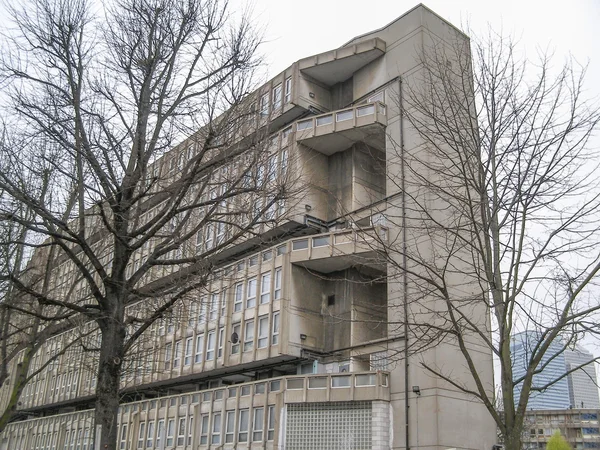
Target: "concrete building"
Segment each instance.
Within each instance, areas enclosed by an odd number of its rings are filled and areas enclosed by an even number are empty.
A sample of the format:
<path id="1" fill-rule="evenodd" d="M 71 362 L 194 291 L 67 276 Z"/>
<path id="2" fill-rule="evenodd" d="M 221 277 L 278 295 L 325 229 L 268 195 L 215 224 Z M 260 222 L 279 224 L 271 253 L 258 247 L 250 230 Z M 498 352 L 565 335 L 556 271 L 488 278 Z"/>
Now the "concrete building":
<path id="1" fill-rule="evenodd" d="M 600 431 L 598 419 L 600 414 L 600 409 L 575 409 L 561 410 L 537 410 L 528 412 L 525 421 L 523 437 L 523 445 L 526 450 L 545 449 L 548 441 L 554 432 L 558 430 L 575 450 L 590 449 L 600 449 Z"/>
<path id="2" fill-rule="evenodd" d="M 576 408 L 600 408 L 595 366 L 592 355 L 579 346 L 574 349 L 565 348 L 561 341 L 552 343 L 541 362 L 545 367 L 543 371 L 534 377 L 534 386 L 550 386 L 541 392 L 532 392 L 529 399 L 528 409 L 538 410 Z M 537 342 L 536 332 L 523 332 L 515 335 L 511 344 L 513 363 L 513 374 L 516 379 L 524 375 L 530 358 Z M 516 385 L 515 390 L 515 399 L 520 395 L 520 385 Z M 591 363 L 564 376 L 568 371 L 586 364 Z"/>
<path id="3" fill-rule="evenodd" d="M 389 178 L 400 174 L 395 143 L 403 141 L 409 146 L 419 146 L 418 134 L 402 127 L 401 80 L 418 75 L 420 54 L 431 39 L 469 41 L 466 36 L 421 4 L 379 30 L 358 36 L 336 49 L 299 60 L 256 91 L 256 127 L 267 121 L 271 150 L 278 165 L 298 174 L 306 189 L 302 200 L 284 207 L 288 214 L 268 244 L 253 242 L 220 269 L 201 298 L 182 302 L 172 316 L 157 322 L 150 331 L 151 339 L 141 341 L 122 380 L 123 402 L 119 415 L 119 449 L 195 449 L 222 448 L 305 449 L 490 449 L 495 442 L 495 426 L 484 406 L 463 392 L 425 372 L 417 360 L 404 357 L 407 337 L 397 323 L 402 320 L 403 285 L 399 279 L 387 277 L 390 266 L 379 254 L 387 242 L 398 239 L 400 227 L 384 219 L 391 210 L 397 218 L 403 213 L 399 185 Z M 90 449 L 93 435 L 91 409 L 96 380 L 90 356 L 74 347 L 34 378 L 25 389 L 19 409 L 25 420 L 10 424 L 0 438 L 0 449 Z M 441 343 L 418 358 L 451 371 L 458 382 L 471 387 L 473 382 L 458 351 L 449 343 Z M 97 335 L 90 323 L 51 338 L 37 354 L 34 367 L 84 333 L 92 342 Z M 483 383 L 493 389 L 492 357 L 485 348 L 473 356 Z M 154 164 L 160 174 L 189 148 L 183 144 Z M 487 322 L 486 310 L 470 306 L 471 320 Z M 195 244 L 202 247 L 214 238 L 206 233 Z M 74 276 L 67 268 L 59 272 L 61 277 Z M 0 401 L 6 401 L 7 389 L 0 392 Z"/>

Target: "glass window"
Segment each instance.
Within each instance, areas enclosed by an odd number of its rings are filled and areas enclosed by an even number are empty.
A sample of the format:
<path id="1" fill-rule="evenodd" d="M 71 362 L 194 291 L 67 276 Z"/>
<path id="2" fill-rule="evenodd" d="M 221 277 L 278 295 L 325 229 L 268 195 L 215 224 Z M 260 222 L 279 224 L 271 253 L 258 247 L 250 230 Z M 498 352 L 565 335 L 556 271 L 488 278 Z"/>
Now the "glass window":
<path id="1" fill-rule="evenodd" d="M 120 443 L 120 447 L 119 445 L 120 450 L 124 450 L 126 448 L 127 440 L 127 434 L 128 426 L 127 424 L 123 424 L 121 428 Z"/>
<path id="2" fill-rule="evenodd" d="M 183 446 L 185 441 L 185 440 L 186 418 L 184 417 L 179 419 L 178 431 L 177 438 L 177 446 Z"/>
<path id="3" fill-rule="evenodd" d="M 186 339 L 185 349 L 184 358 L 184 365 L 187 366 L 191 364 L 192 351 L 193 345 L 193 339 L 194 338 L 190 337 Z"/>
<path id="4" fill-rule="evenodd" d="M 245 385 L 241 387 L 240 392 L 240 396 L 246 396 L 250 395 L 251 391 L 251 389 L 250 385 Z"/>
<path id="5" fill-rule="evenodd" d="M 175 419 L 169 419 L 167 425 L 167 431 L 166 446 L 173 446 L 174 442 Z"/>
<path id="6" fill-rule="evenodd" d="M 267 436 L 267 440 L 273 440 L 274 438 L 275 424 L 275 407 L 273 406 L 269 406 L 268 409 L 268 417 Z"/>
<path id="7" fill-rule="evenodd" d="M 285 81 L 285 92 L 284 101 L 285 103 L 289 103 L 291 99 L 292 81 L 292 77 L 287 77 Z"/>
<path id="8" fill-rule="evenodd" d="M 260 116 L 263 117 L 268 116 L 269 112 L 269 92 L 262 94 L 260 98 Z"/>
<path id="9" fill-rule="evenodd" d="M 303 239 L 301 240 L 293 241 L 292 244 L 292 250 L 296 250 L 307 249 L 308 247 L 308 241 L 307 239 Z"/>
<path id="10" fill-rule="evenodd" d="M 256 278 L 252 278 L 247 281 L 247 295 L 246 306 L 247 308 L 251 308 L 255 306 L 256 304 L 256 292 L 257 282 Z"/>
<path id="11" fill-rule="evenodd" d="M 272 345 L 277 345 L 279 341 L 279 321 L 280 315 L 279 317 L 279 312 L 274 312 L 273 315 L 272 336 Z"/>
<path id="12" fill-rule="evenodd" d="M 253 432 L 253 441 L 262 441 L 263 433 L 264 407 L 260 407 L 258 408 L 254 408 Z"/>
<path id="13" fill-rule="evenodd" d="M 224 329 L 222 326 L 219 330 L 218 339 L 218 343 L 217 358 L 222 357 L 223 353 L 224 339 Z"/>
<path id="14" fill-rule="evenodd" d="M 196 349 L 194 362 L 199 364 L 202 360 L 203 352 L 204 340 L 204 336 L 205 335 L 201 334 L 196 337 Z"/>
<path id="15" fill-rule="evenodd" d="M 265 304 L 270 302 L 271 280 L 271 272 L 268 272 L 261 275 L 261 292 L 260 303 Z"/>
<path id="16" fill-rule="evenodd" d="M 282 104 L 282 87 L 281 83 L 274 87 L 272 93 L 273 93 L 272 98 L 273 111 L 274 110 L 276 110 L 280 108 Z"/>
<path id="17" fill-rule="evenodd" d="M 221 415 L 222 414 L 218 413 L 213 415 L 213 428 L 211 438 L 211 444 L 219 444 L 221 439 Z"/>
<path id="18" fill-rule="evenodd" d="M 215 331 L 213 330 L 208 332 L 207 339 L 206 360 L 209 361 L 214 359 L 215 345 Z"/>
<path id="19" fill-rule="evenodd" d="M 209 320 L 215 320 L 217 317 L 217 312 L 219 308 L 219 294 L 217 293 L 212 293 L 211 296 L 210 306 L 209 313 Z"/>
<path id="20" fill-rule="evenodd" d="M 276 268 L 278 269 L 275 269 L 274 292 L 274 299 L 276 300 L 281 298 L 281 294 L 282 274 L 282 269 L 280 268 Z"/>
<path id="21" fill-rule="evenodd" d="M 173 366 L 174 368 L 178 367 L 180 363 L 181 353 L 181 340 L 179 340 L 175 342 L 174 351 L 173 362 Z"/>
<path id="22" fill-rule="evenodd" d="M 240 409 L 239 412 L 239 418 L 238 425 L 239 423 L 238 442 L 248 442 L 249 414 L 249 409 Z"/>
<path id="23" fill-rule="evenodd" d="M 268 341 L 269 327 L 268 320 L 268 316 L 264 316 L 259 318 L 258 323 L 258 337 L 257 348 L 263 348 L 267 347 Z"/>
<path id="24" fill-rule="evenodd" d="M 201 423 L 200 444 L 205 446 L 208 442 L 209 419 L 209 418 L 208 414 L 201 417 Z"/>
<path id="25" fill-rule="evenodd" d="M 234 308 L 234 312 L 238 312 L 242 310 L 243 290 L 243 283 L 237 283 L 235 286 Z"/>
<path id="26" fill-rule="evenodd" d="M 187 444 L 189 447 L 192 443 L 193 433 L 193 417 L 189 417 L 188 424 Z"/>
<path id="27" fill-rule="evenodd" d="M 150 448 L 153 446 L 154 432 L 154 426 L 155 422 L 152 420 L 148 422 L 147 437 L 146 443 L 146 447 Z"/>
<path id="28" fill-rule="evenodd" d="M 239 341 L 241 337 L 240 333 L 241 329 L 241 325 L 242 324 L 238 323 L 237 324 L 233 324 L 232 329 L 232 339 L 231 354 L 235 354 L 239 353 L 240 345 Z"/>
<path id="29" fill-rule="evenodd" d="M 233 443 L 234 439 L 235 425 L 235 411 L 227 411 L 226 416 L 225 444 L 226 443 Z"/>
<path id="30" fill-rule="evenodd" d="M 250 320 L 245 323 L 244 347 L 244 352 L 247 351 L 251 350 L 253 348 L 254 334 L 254 320 Z"/>
<path id="31" fill-rule="evenodd" d="M 319 236 L 321 237 L 317 237 L 313 238 L 312 242 L 312 246 L 315 247 L 320 247 L 329 245 L 330 240 L 329 236 Z"/>
<path id="32" fill-rule="evenodd" d="M 170 369 L 170 365 L 172 354 L 172 343 L 167 343 L 165 346 L 165 369 Z"/>
<path id="33" fill-rule="evenodd" d="M 164 419 L 160 419 L 158 422 L 158 426 L 156 440 L 156 447 L 161 449 L 161 445 L 164 438 L 165 430 L 165 423 Z"/>

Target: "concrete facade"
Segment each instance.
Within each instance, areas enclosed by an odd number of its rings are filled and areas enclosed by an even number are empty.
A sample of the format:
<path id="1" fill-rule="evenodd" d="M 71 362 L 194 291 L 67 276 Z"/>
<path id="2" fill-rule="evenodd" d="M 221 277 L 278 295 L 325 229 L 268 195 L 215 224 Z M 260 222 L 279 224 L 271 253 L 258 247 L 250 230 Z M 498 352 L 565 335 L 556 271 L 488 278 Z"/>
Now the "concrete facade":
<path id="1" fill-rule="evenodd" d="M 599 409 L 579 409 L 575 408 L 563 410 L 541 410 L 531 411 L 526 414 L 523 436 L 523 445 L 526 450 L 545 449 L 547 442 L 554 433 L 558 430 L 574 450 L 591 449 L 600 448 L 600 431 L 598 418 L 600 414 Z"/>
<path id="2" fill-rule="evenodd" d="M 254 98 L 259 106 L 255 126 L 268 130 L 271 150 L 278 169 L 294 172 L 304 189 L 302 198 L 285 205 L 286 218 L 276 225 L 286 233 L 273 234 L 268 243 L 255 243 L 222 267 L 199 297 L 184 301 L 172 315 L 156 323 L 137 348 L 122 379 L 123 399 L 119 420 L 119 448 L 194 449 L 223 448 L 304 449 L 490 449 L 496 440 L 495 426 L 484 406 L 448 383 L 427 373 L 420 365 L 422 361 L 451 370 L 458 382 L 470 387 L 474 383 L 454 342 L 442 342 L 416 356 L 405 357 L 406 340 L 418 339 L 397 324 L 405 322 L 403 304 L 413 290 L 393 274 L 393 265 L 380 255 L 389 242 L 397 242 L 403 230 L 388 217 L 401 217 L 407 210 L 400 200 L 398 141 L 415 150 L 421 145 L 417 132 L 402 122 L 400 94 L 403 80 L 416 79 L 420 69 L 419 55 L 431 39 L 469 39 L 421 4 L 384 27 L 351 40 L 342 47 L 297 61 L 258 90 Z M 25 390 L 19 412 L 29 420 L 12 423 L 0 437 L 0 448 L 91 450 L 93 432 L 91 406 L 96 382 L 92 357 L 73 349 L 35 377 Z M 493 390 L 492 355 L 474 339 L 471 343 L 474 363 L 484 384 Z M 35 366 L 44 363 L 44 356 L 64 347 L 83 333 L 73 330 L 50 339 L 38 354 Z M 188 149 L 183 144 L 155 164 L 158 171 L 165 171 L 169 162 Z M 416 229 L 406 245 L 419 246 L 418 219 L 408 216 L 406 223 Z M 489 319 L 484 309 L 472 308 L 471 320 L 485 325 Z M 456 276 L 449 288 L 466 295 L 464 277 Z M 89 340 L 98 338 L 91 325 L 83 324 Z M 430 244 L 420 250 L 431 258 L 438 257 Z M 196 239 L 195 246 L 206 246 L 208 241 L 207 234 Z M 420 306 L 411 303 L 409 314 L 416 314 Z M 153 272 L 147 282 L 165 275 Z M 433 300 L 424 299 L 428 307 L 437 308 Z M 7 389 L 0 392 L 0 401 L 6 401 Z M 404 389 L 406 385 L 419 387 L 419 392 Z M 73 276 L 67 267 L 60 276 Z M 415 190 L 412 199 L 424 195 Z"/>

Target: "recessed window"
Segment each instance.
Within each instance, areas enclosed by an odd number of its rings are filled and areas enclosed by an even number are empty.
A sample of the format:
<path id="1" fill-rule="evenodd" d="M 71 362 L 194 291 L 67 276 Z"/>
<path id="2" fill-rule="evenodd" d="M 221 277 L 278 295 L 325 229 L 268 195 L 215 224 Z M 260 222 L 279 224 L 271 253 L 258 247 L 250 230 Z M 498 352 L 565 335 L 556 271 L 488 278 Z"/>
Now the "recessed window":
<path id="1" fill-rule="evenodd" d="M 291 99 L 292 81 L 292 77 L 288 77 L 285 81 L 285 94 L 284 101 L 285 103 L 289 103 Z"/>
<path id="2" fill-rule="evenodd" d="M 308 247 L 308 239 L 304 239 L 300 240 L 294 241 L 292 243 L 292 250 L 296 250 L 307 249 Z"/>
<path id="3" fill-rule="evenodd" d="M 274 111 L 280 108 L 282 104 L 282 87 L 281 83 L 280 83 L 273 88 L 272 102 L 273 108 Z"/>

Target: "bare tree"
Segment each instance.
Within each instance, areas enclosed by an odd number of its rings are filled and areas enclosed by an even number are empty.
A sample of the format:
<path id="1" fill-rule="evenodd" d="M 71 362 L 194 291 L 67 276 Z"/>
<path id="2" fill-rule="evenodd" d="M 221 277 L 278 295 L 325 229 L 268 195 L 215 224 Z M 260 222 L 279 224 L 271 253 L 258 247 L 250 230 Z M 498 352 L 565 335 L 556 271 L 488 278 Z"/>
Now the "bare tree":
<path id="1" fill-rule="evenodd" d="M 461 36 L 451 43 L 430 36 L 419 70 L 400 83 L 399 106 L 405 127 L 396 143 L 397 153 L 387 161 L 399 169 L 388 173 L 388 185 L 402 197 L 403 210 L 388 207 L 384 215 L 402 231 L 389 239 L 386 250 L 391 274 L 406 282 L 406 304 L 399 306 L 398 333 L 406 333 L 408 356 L 420 362 L 422 370 L 483 403 L 495 421 L 508 450 L 521 450 L 521 431 L 530 394 L 544 390 L 568 373 L 560 374 L 547 383 L 537 377 L 557 355 L 549 349 L 552 343 L 561 343 L 564 350 L 585 338 L 597 339 L 600 302 L 594 290 L 600 268 L 600 183 L 594 174 L 600 159 L 592 140 L 600 119 L 599 106 L 585 98 L 585 69 L 569 60 L 558 69 L 549 55 L 542 52 L 535 61 L 529 62 L 512 39 L 490 32 L 487 38 L 470 43 Z M 451 344 L 462 358 L 466 375 L 420 358 L 418 354 L 443 343 Z M 511 342 L 516 333 L 527 330 L 536 333 L 526 357 L 526 373 L 514 375 Z M 492 353 L 499 364 L 500 401 L 504 411 L 497 410 L 494 386 L 488 386 L 480 375 L 482 355 Z"/>
<path id="2" fill-rule="evenodd" d="M 258 235 L 278 221 L 281 202 L 290 196 L 289 177 L 275 172 L 274 158 L 261 136 L 267 132 L 247 94 L 253 90 L 253 72 L 259 62 L 256 51 L 261 39 L 245 16 L 231 16 L 227 3 L 215 0 L 200 1 L 128 0 L 114 2 L 93 13 L 96 6 L 84 0 L 34 0 L 11 10 L 16 31 L 9 37 L 1 67 L 9 100 L 11 144 L 2 149 L 0 184 L 6 198 L 31 210 L 32 217 L 14 213 L 11 219 L 38 238 L 23 243 L 37 254 L 49 248 L 56 252 L 57 262 L 51 267 L 47 293 L 25 282 L 16 270 L 2 278 L 19 291 L 54 311 L 65 310 L 95 322 L 101 333 L 95 413 L 98 448 L 116 448 L 120 378 L 125 358 L 143 332 L 192 292 L 204 285 L 216 267 L 241 250 L 236 245 L 251 234 Z M 125 307 L 143 299 L 149 307 L 130 316 Z M 78 280 L 70 287 L 68 280 Z"/>

